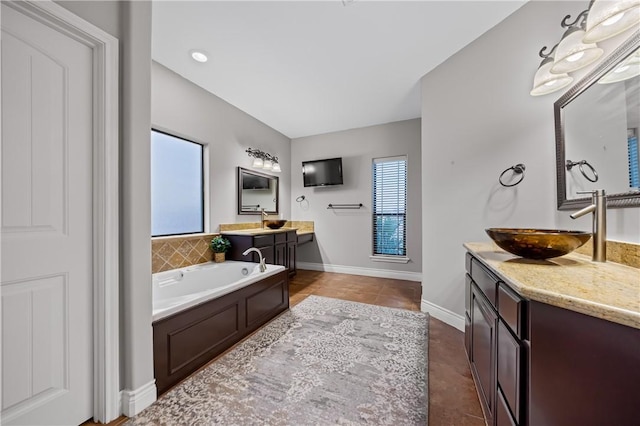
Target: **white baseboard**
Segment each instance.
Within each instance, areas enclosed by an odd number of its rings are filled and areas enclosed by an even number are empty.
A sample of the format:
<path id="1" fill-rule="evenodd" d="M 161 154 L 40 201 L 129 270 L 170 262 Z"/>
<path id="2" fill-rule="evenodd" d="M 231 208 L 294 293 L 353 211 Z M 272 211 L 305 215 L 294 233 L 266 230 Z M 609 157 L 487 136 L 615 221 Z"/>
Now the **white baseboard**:
<path id="1" fill-rule="evenodd" d="M 422 282 L 422 273 L 401 271 L 381 269 L 368 268 L 348 266 L 303 262 L 297 262 L 297 269 L 319 271 L 331 272 L 356 275 L 395 279 Z"/>
<path id="2" fill-rule="evenodd" d="M 421 311 L 428 313 L 435 318 L 459 330 L 464 332 L 464 328 L 465 324 L 464 317 L 449 310 L 422 299 L 421 302 Z"/>
<path id="3" fill-rule="evenodd" d="M 156 388 L 155 379 L 150 382 L 134 390 L 123 390 L 121 393 L 122 397 L 121 400 L 123 414 L 128 417 L 132 417 L 151 405 L 157 398 L 157 388 Z"/>

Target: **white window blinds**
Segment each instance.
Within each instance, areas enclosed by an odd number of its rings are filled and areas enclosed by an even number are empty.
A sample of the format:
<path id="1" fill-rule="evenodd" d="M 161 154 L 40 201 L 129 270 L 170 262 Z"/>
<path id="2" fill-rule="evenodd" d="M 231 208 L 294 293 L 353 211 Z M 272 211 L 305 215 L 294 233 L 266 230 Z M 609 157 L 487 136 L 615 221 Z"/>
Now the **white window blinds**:
<path id="1" fill-rule="evenodd" d="M 373 254 L 387 256 L 406 256 L 406 234 L 407 160 L 406 156 L 373 159 L 373 180 Z"/>

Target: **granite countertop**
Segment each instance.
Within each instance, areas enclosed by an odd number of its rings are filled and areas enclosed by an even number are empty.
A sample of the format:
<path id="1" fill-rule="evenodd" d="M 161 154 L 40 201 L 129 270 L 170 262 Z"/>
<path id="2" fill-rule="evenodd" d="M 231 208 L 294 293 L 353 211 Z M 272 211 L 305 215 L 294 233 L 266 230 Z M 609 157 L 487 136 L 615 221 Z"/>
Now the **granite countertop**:
<path id="1" fill-rule="evenodd" d="M 304 231 L 300 232 L 297 228 L 284 227 L 276 229 L 272 229 L 265 227 L 266 228 L 261 228 L 243 229 L 237 230 L 221 231 L 220 234 L 225 235 L 249 235 L 254 236 L 263 235 L 274 234 L 292 231 L 296 231 L 298 235 L 304 234 L 313 233 L 313 231 Z"/>
<path id="2" fill-rule="evenodd" d="M 511 254 L 501 249 L 492 242 L 472 242 L 463 244 L 479 260 L 502 277 L 505 282 L 527 299 L 545 303 L 628 326 L 640 329 L 640 269 L 611 262 L 602 263 L 592 262 L 590 257 L 575 252 L 561 257 L 545 260 L 537 260 L 525 259 Z"/>

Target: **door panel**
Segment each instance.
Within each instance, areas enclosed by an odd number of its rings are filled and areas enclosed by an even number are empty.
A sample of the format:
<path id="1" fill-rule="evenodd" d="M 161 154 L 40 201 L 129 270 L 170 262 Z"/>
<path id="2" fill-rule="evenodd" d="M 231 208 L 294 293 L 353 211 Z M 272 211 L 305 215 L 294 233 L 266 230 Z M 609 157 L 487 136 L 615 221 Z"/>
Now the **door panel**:
<path id="1" fill-rule="evenodd" d="M 92 175 L 93 110 L 92 91 L 92 52 L 90 48 L 62 32 L 23 14 L 2 2 L 2 219 L 1 226 L 2 248 L 2 277 L 1 290 L 2 318 L 2 424 L 77 424 L 93 416 L 93 362 L 92 308 L 93 304 Z"/>

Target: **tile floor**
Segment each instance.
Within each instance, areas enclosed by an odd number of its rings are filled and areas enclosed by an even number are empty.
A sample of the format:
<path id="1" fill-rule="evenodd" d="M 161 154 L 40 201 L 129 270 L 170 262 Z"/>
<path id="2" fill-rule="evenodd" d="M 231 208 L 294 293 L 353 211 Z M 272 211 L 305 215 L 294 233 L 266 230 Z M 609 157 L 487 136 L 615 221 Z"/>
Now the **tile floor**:
<path id="1" fill-rule="evenodd" d="M 464 350 L 463 333 L 440 321 L 431 317 L 429 327 L 429 426 L 485 426 L 484 420 Z M 415 310 L 420 310 L 421 288 L 420 283 L 400 280 L 368 277 L 334 273 L 298 270 L 298 274 L 290 281 L 290 305 L 295 305 L 311 294 L 383 306 Z M 111 426 L 118 426 L 125 421 L 126 417 L 121 417 L 108 424 Z M 91 421 L 82 425 L 92 425 Z"/>

